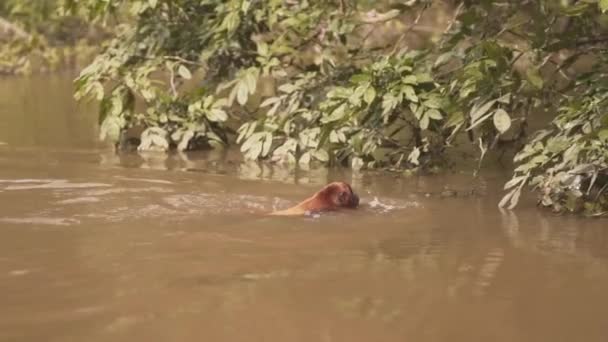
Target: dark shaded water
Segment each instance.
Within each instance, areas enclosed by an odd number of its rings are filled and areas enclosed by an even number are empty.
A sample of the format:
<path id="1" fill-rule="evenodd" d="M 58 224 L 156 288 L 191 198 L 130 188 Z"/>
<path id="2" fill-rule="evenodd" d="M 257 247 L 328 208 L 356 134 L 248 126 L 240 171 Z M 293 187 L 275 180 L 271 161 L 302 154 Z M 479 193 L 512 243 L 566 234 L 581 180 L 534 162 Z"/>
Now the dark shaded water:
<path id="1" fill-rule="evenodd" d="M 608 341 L 608 238 L 605 221 L 553 216 L 537 209 L 527 200 L 514 212 L 500 212 L 496 206 L 505 174 L 487 170 L 477 181 L 466 174 L 425 178 L 400 178 L 384 174 L 352 174 L 346 171 L 321 169 L 293 172 L 284 169 L 239 162 L 236 155 L 220 153 L 180 155 L 133 154 L 118 156 L 96 142 L 95 120 L 90 108 L 74 105 L 68 77 L 0 81 L 0 193 L 0 341 L 518 341 Z M 265 217 L 266 212 L 293 204 L 336 178 L 350 181 L 365 203 L 358 212 L 329 214 L 314 218 Z M 440 198 L 445 187 L 460 190 L 477 189 L 479 196 Z"/>

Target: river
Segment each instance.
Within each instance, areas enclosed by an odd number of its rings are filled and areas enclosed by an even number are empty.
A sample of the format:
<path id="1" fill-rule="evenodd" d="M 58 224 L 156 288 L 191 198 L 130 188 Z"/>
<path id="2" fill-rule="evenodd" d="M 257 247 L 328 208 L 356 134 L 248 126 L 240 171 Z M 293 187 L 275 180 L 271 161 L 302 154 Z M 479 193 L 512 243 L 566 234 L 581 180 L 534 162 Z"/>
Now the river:
<path id="1" fill-rule="evenodd" d="M 95 106 L 74 103 L 70 77 L 63 75 L 0 80 L 0 341 L 371 341 L 608 341 L 608 233 L 605 220 L 558 216 L 537 208 L 529 195 L 514 212 L 498 210 L 502 185 L 509 175 L 499 167 L 484 169 L 476 179 L 469 172 L 427 177 L 408 177 L 380 173 L 318 168 L 294 171 L 276 166 L 242 162 L 234 151 L 164 155 L 128 153 L 118 155 L 97 141 Z M 269 217 L 265 213 L 295 204 L 332 180 L 347 180 L 361 197 L 362 206 L 359 210 L 308 217 Z M 446 189 L 456 190 L 456 196 L 446 195 Z"/>

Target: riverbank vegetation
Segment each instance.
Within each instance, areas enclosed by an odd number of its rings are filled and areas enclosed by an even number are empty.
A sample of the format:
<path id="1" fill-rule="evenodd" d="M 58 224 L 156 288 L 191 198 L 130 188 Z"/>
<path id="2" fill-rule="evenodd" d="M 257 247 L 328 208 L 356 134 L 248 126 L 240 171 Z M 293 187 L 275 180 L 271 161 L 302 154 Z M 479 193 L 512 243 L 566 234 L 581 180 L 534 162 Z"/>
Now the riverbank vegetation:
<path id="1" fill-rule="evenodd" d="M 59 0 L 5 0 L 0 2 L 0 75 L 24 75 L 43 72 L 51 72 L 67 68 L 79 68 L 89 63 L 98 51 L 99 43 L 110 38 L 110 30 L 102 27 L 97 21 L 90 21 L 84 16 L 79 13 L 67 14 L 64 8 L 65 3 Z"/>
<path id="2" fill-rule="evenodd" d="M 64 1 L 59 8 L 63 15 L 51 19 L 82 18 L 79 23 L 111 23 L 113 36 L 91 63 L 82 70 L 76 82 L 76 97 L 99 99 L 100 136 L 121 146 L 134 141 L 140 150 L 184 150 L 238 145 L 246 159 L 301 165 L 316 163 L 398 171 L 430 171 L 448 167 L 462 146 L 476 151 L 475 168 L 480 168 L 490 155 L 513 157 L 513 177 L 505 186 L 506 195 L 499 206 L 513 209 L 525 187 L 539 192 L 539 204 L 559 212 L 582 212 L 588 215 L 604 215 L 608 209 L 608 77 L 606 67 L 608 36 L 608 0 L 471 1 L 423 0 L 399 1 L 330 0 L 326 1 L 255 0 L 100 0 Z"/>

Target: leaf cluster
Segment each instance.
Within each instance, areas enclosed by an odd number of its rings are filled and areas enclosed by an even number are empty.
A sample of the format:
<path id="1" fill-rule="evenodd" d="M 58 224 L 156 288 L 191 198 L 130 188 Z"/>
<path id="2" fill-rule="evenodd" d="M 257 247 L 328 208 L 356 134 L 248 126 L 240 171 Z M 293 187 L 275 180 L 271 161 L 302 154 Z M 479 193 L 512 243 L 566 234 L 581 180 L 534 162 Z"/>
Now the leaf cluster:
<path id="1" fill-rule="evenodd" d="M 608 31 L 607 2 L 592 0 L 579 2 L 542 0 L 521 2 L 477 1 L 411 1 L 404 3 L 358 1 L 208 0 L 87 0 L 83 2 L 66 1 L 66 10 L 79 11 L 103 23 L 115 17 L 117 35 L 76 80 L 77 97 L 92 96 L 100 101 L 101 136 L 116 141 L 129 129 L 141 128 L 140 149 L 181 150 L 202 146 L 216 147 L 236 143 L 246 159 L 297 164 L 304 167 L 311 163 L 342 164 L 355 168 L 426 169 L 442 165 L 457 145 L 466 145 L 478 150 L 477 168 L 490 153 L 501 154 L 510 149 L 516 151 L 514 177 L 506 186 L 507 193 L 500 205 L 512 208 L 516 205 L 525 186 L 540 190 L 541 204 L 559 210 L 581 211 L 597 214 L 606 212 L 606 165 L 605 66 Z M 418 50 L 407 46 L 417 27 L 451 3 L 447 22 L 434 33 L 436 38 Z M 555 113 L 552 123 L 530 137 L 529 127 L 539 112 Z M 378 32 L 389 33 L 398 26 L 398 36 L 384 44 L 368 44 L 369 37 Z M 583 71 L 582 60 L 590 67 Z"/>

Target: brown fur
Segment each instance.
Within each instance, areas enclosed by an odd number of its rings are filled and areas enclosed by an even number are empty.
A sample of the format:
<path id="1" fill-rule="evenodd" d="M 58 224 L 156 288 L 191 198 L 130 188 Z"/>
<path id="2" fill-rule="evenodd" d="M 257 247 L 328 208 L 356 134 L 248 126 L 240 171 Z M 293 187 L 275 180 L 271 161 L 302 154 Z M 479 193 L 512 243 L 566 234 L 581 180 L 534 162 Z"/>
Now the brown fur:
<path id="1" fill-rule="evenodd" d="M 325 211 L 333 211 L 342 208 L 349 208 L 353 209 L 357 207 L 359 203 L 359 197 L 353 191 L 350 185 L 344 182 L 334 182 L 329 184 L 309 198 L 303 201 L 297 205 L 288 209 L 273 212 L 269 215 L 293 216 L 302 215 L 309 213 L 313 213 Z"/>

